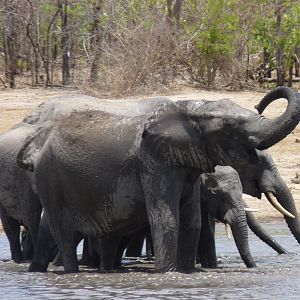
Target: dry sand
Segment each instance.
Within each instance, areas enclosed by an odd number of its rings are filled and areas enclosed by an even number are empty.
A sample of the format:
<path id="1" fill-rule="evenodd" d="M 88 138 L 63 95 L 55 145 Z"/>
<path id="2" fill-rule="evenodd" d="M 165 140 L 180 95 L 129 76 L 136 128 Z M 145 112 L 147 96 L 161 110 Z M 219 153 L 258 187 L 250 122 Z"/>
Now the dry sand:
<path id="1" fill-rule="evenodd" d="M 40 103 L 57 96 L 60 96 L 80 93 L 79 91 L 67 89 L 42 89 L 44 88 L 35 89 L 27 88 L 29 89 L 4 90 L 0 90 L 0 133 L 9 129 L 14 125 L 21 121 L 25 115 Z M 269 149 L 278 168 L 282 176 L 293 194 L 298 210 L 300 210 L 300 184 L 292 182 L 298 172 L 300 177 L 300 125 L 285 139 L 276 145 Z M 179 90 L 181 91 L 168 92 L 168 97 L 174 99 L 200 99 L 215 100 L 223 98 L 229 98 L 240 105 L 254 111 L 254 106 L 266 93 L 249 91 L 241 92 L 219 91 L 211 91 L 191 89 Z M 255 214 L 260 221 L 282 220 L 283 218 L 267 201 L 264 197 L 261 200 L 247 196 L 244 197 L 250 207 L 261 210 Z M 271 118 L 280 115 L 286 108 L 286 100 L 280 100 L 271 104 L 264 113 L 264 115 Z"/>

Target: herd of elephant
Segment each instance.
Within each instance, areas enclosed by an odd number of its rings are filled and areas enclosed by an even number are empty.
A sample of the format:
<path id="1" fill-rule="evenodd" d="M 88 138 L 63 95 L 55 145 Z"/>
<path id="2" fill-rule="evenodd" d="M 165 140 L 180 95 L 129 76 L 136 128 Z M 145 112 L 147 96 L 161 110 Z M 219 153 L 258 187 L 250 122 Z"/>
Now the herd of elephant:
<path id="1" fill-rule="evenodd" d="M 281 177 L 267 149 L 285 138 L 298 125 L 300 118 L 300 93 L 286 87 L 279 87 L 267 93 L 257 106 L 258 114 L 244 108 L 227 99 L 212 101 L 198 100 L 172 101 L 164 97 L 140 100 L 102 100 L 82 95 L 72 95 L 47 101 L 41 104 L 20 123 L 0 136 L 0 215 L 2 224 L 10 245 L 12 260 L 19 262 L 30 259 L 29 271 L 44 273 L 58 252 L 66 272 L 79 272 L 76 248 L 81 239 L 88 241 L 87 256 L 97 256 L 99 267 L 103 270 L 111 270 L 120 267 L 124 250 L 135 246 L 139 249 L 145 236 L 150 237 L 157 272 L 177 271 L 188 272 L 195 270 L 196 263 L 200 263 L 202 267 L 213 268 L 217 267 L 214 232 L 215 220 L 221 221 L 231 228 L 238 251 L 247 267 L 256 267 L 250 252 L 248 240 L 248 226 L 262 240 L 279 253 L 287 253 L 260 225 L 242 199 L 243 193 L 259 198 L 263 194 L 284 216 L 289 229 L 300 244 L 300 231 L 299 220 L 292 194 Z M 267 119 L 262 114 L 265 108 L 273 101 L 284 97 L 288 102 L 285 112 L 277 118 Z M 20 244 L 20 225 L 27 229 L 26 243 Z"/>

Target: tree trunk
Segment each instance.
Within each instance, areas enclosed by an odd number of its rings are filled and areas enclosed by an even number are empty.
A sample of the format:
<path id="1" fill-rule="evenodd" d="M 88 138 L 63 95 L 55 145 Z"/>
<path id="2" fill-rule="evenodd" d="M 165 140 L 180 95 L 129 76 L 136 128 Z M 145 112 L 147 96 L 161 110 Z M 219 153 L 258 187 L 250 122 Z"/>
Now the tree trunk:
<path id="1" fill-rule="evenodd" d="M 52 70 L 53 60 L 52 61 L 53 56 L 51 52 L 50 54 L 50 33 L 51 27 L 56 25 L 56 20 L 58 13 L 59 15 L 59 10 L 57 10 L 48 26 L 47 31 L 47 36 L 46 49 L 45 62 L 46 80 L 46 86 L 47 86 L 52 83 L 53 76 L 52 71 L 50 75 L 50 70 Z M 50 58 L 51 56 L 51 60 Z"/>
<path id="2" fill-rule="evenodd" d="M 15 88 L 16 86 L 15 80 L 17 65 L 17 35 L 18 37 L 17 30 L 17 22 L 15 9 L 16 9 L 14 2 L 9 1 L 5 0 L 5 11 L 3 21 L 3 47 L 5 58 L 5 75 L 6 79 L 9 83 L 10 88 Z"/>
<path id="3" fill-rule="evenodd" d="M 266 78 L 270 78 L 272 77 L 270 63 L 270 55 L 266 48 L 264 48 L 263 53 L 263 64 L 265 69 L 264 72 L 263 77 Z"/>
<path id="4" fill-rule="evenodd" d="M 296 54 L 297 59 L 295 63 L 295 77 L 298 77 L 296 78 L 300 77 L 300 46 L 297 46 L 295 52 L 295 56 Z"/>
<path id="5" fill-rule="evenodd" d="M 277 43 L 276 52 L 277 72 L 277 86 L 283 86 L 285 83 L 285 78 L 284 57 L 284 49 L 281 41 L 283 36 L 282 27 L 283 9 L 284 1 L 282 0 L 278 0 L 275 15 L 276 13 L 276 29 Z"/>
<path id="6" fill-rule="evenodd" d="M 93 35 L 95 36 L 94 41 L 94 57 L 92 63 L 90 75 L 90 79 L 92 82 L 96 82 L 98 75 L 98 67 L 101 56 L 102 50 L 101 52 L 101 47 L 102 35 L 103 31 L 101 30 L 100 21 L 100 17 L 102 13 L 103 7 L 103 0 L 99 0 L 97 4 L 94 5 L 93 10 Z"/>
<path id="7" fill-rule="evenodd" d="M 53 82 L 54 80 L 54 66 L 55 62 L 57 59 L 58 48 L 58 44 L 57 29 L 58 31 L 57 24 L 57 20 L 56 18 L 53 24 L 52 33 L 51 50 L 51 56 L 50 77 L 51 78 L 50 81 Z"/>
<path id="8" fill-rule="evenodd" d="M 175 19 L 175 23 L 177 28 L 180 28 L 180 21 L 181 9 L 183 2 L 183 0 L 175 0 L 175 2 L 173 6 L 173 0 L 167 0 L 167 6 L 168 18 L 171 24 L 173 24 L 173 19 Z"/>
<path id="9" fill-rule="evenodd" d="M 62 36 L 61 36 L 62 58 L 62 84 L 65 85 L 70 85 L 71 81 L 70 72 L 69 57 L 70 59 L 70 47 L 68 30 L 68 0 L 57 0 L 57 4 L 60 14 L 62 23 L 61 26 L 61 32 Z"/>

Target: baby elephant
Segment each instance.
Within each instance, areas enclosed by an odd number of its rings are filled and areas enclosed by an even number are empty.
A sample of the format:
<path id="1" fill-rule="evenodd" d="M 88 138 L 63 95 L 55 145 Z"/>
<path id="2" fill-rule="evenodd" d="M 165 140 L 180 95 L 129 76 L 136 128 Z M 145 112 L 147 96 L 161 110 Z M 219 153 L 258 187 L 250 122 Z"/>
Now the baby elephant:
<path id="1" fill-rule="evenodd" d="M 243 193 L 241 184 L 238 173 L 232 167 L 221 166 L 217 166 L 214 173 L 207 173 L 200 176 L 201 188 L 201 231 L 198 249 L 198 260 L 203 267 L 212 268 L 217 268 L 217 260 L 216 256 L 214 232 L 215 224 L 215 219 L 226 224 L 226 227 L 231 226 L 234 239 L 240 254 L 247 267 L 254 267 L 255 265 L 250 252 L 248 244 L 248 234 L 247 227 L 249 227 L 260 239 L 271 247 L 280 254 L 288 252 L 278 244 L 260 225 L 246 206 L 242 198 Z M 144 235 L 140 234 L 134 236 L 128 237 L 123 249 L 127 247 L 126 256 L 141 256 L 144 239 Z"/>
<path id="2" fill-rule="evenodd" d="M 231 227 L 232 232 L 236 245 L 241 256 L 247 267 L 254 267 L 255 265 L 250 252 L 248 240 L 247 220 L 251 228 L 253 223 L 257 223 L 252 215 L 248 212 L 246 213 L 247 208 L 242 198 L 243 192 L 238 173 L 232 167 L 217 166 L 214 173 L 210 173 L 202 174 L 200 178 L 201 182 L 201 212 L 202 222 L 200 238 L 198 248 L 198 259 L 203 267 L 213 268 L 217 267 L 217 261 L 215 247 L 214 231 L 215 227 L 215 219 L 216 219 L 226 224 L 226 227 Z M 270 245 L 271 238 L 266 234 L 264 241 L 280 253 L 287 253 L 284 249 L 276 243 Z M 260 237 L 265 233 L 262 227 L 255 226 L 254 233 Z"/>

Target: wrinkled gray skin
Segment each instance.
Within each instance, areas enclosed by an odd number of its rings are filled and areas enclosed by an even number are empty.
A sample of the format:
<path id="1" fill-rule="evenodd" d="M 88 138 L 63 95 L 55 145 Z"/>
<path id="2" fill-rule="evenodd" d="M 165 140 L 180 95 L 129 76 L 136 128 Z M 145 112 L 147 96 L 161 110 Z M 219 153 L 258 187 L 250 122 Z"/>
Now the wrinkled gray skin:
<path id="1" fill-rule="evenodd" d="M 238 174 L 233 168 L 217 166 L 214 173 L 208 173 L 200 175 L 201 185 L 201 205 L 202 223 L 198 251 L 198 257 L 202 267 L 213 268 L 217 268 L 217 260 L 216 255 L 214 234 L 215 218 L 223 223 L 230 225 L 235 242 L 241 256 L 247 267 L 251 267 L 254 264 L 252 260 L 248 243 L 248 237 L 247 222 L 255 234 L 256 234 L 266 243 L 279 253 L 286 253 L 288 252 L 284 249 L 270 237 L 258 223 L 250 212 L 245 212 L 244 208 L 247 207 L 242 198 L 243 190 Z"/>
<path id="2" fill-rule="evenodd" d="M 232 230 L 233 236 L 237 246 L 240 251 L 242 258 L 247 266 L 255 266 L 251 256 L 248 244 L 248 238 L 247 223 L 256 235 L 276 251 L 281 254 L 288 252 L 268 235 L 250 212 L 245 212 L 244 208 L 247 207 L 242 198 L 242 188 L 238 173 L 233 168 L 217 166 L 215 172 L 202 174 L 200 177 L 201 185 L 201 213 L 202 217 L 201 230 L 198 249 L 198 258 L 202 267 L 213 268 L 217 268 L 217 262 L 214 233 L 215 219 L 219 221 L 230 225 Z M 144 239 L 144 234 L 130 239 L 126 251 L 126 256 L 141 256 Z"/>
<path id="3" fill-rule="evenodd" d="M 203 267 L 210 268 L 217 268 L 217 261 L 215 248 L 214 229 L 215 219 L 230 224 L 233 231 L 233 235 L 238 248 L 246 265 L 251 267 L 255 266 L 249 250 L 248 241 L 247 223 L 256 235 L 276 251 L 281 254 L 288 252 L 268 235 L 250 212 L 245 212 L 244 208 L 246 205 L 242 199 L 242 188 L 238 174 L 235 170 L 230 167 L 223 167 L 217 166 L 214 173 L 204 174 L 201 175 L 201 212 L 202 218 L 200 239 L 198 249 L 198 257 Z M 117 259 L 112 269 L 118 268 L 121 264 L 122 254 L 126 248 L 126 256 L 133 257 L 137 257 L 141 256 L 143 246 L 145 237 L 145 232 L 141 233 L 132 235 L 127 237 L 123 237 L 118 249 Z M 88 246 L 87 239 L 85 239 L 83 257 L 81 263 L 95 267 L 100 265 L 99 254 L 98 256 L 96 247 L 92 252 Z M 39 254 L 39 259 L 46 256 L 47 251 L 51 251 L 51 247 L 49 243 L 49 236 L 41 244 L 46 245 L 47 249 L 42 249 L 42 253 Z M 111 268 L 110 264 L 111 258 L 108 251 L 108 263 L 103 257 L 101 267 L 106 270 Z M 153 250 L 148 253 L 149 248 L 146 255 L 153 255 Z M 47 231 L 44 231 L 43 238 L 47 235 Z M 51 246 L 55 247 L 55 243 Z M 148 241 L 152 238 L 149 237 Z"/>
<path id="4" fill-rule="evenodd" d="M 41 211 L 41 205 L 39 199 L 32 189 L 30 174 L 18 167 L 16 159 L 17 154 L 27 137 L 32 131 L 32 126 L 27 124 L 20 124 L 9 131 L 0 135 L 0 215 L 2 224 L 9 241 L 11 252 L 12 260 L 19 263 L 25 260 L 31 259 L 32 251 L 37 239 L 39 222 Z M 20 242 L 20 225 L 24 225 L 29 231 L 30 235 L 27 239 L 27 251 L 22 252 Z"/>
<path id="5" fill-rule="evenodd" d="M 50 101 L 47 103 L 43 103 L 21 122 L 10 130 L 0 135 L 0 216 L 2 225 L 9 242 L 12 260 L 18 263 L 31 259 L 38 235 L 40 217 L 42 208 L 38 197 L 34 190 L 34 183 L 32 179 L 32 175 L 19 167 L 17 163 L 17 155 L 23 145 L 25 140 L 32 132 L 38 126 L 50 120 L 55 121 L 67 116 L 74 110 L 72 102 L 73 97 L 56 101 Z M 86 110 L 95 102 L 95 98 L 83 96 L 79 104 L 76 105 L 78 110 Z M 21 246 L 20 239 L 20 225 L 26 226 L 27 234 Z"/>
<path id="6" fill-rule="evenodd" d="M 186 103 L 175 103 L 166 99 L 160 99 L 135 103 L 126 111 L 115 113 L 96 111 L 74 112 L 70 117 L 59 122 L 49 122 L 28 139 L 18 156 L 22 168 L 33 169 L 38 193 L 49 220 L 51 228 L 63 257 L 65 272 L 77 272 L 78 267 L 74 241 L 77 232 L 90 236 L 101 237 L 104 247 L 108 243 L 119 240 L 121 235 L 143 229 L 148 218 L 150 224 L 156 257 L 155 267 L 158 272 L 173 270 L 191 271 L 194 267 L 200 227 L 200 210 L 198 177 L 201 173 L 212 172 L 216 165 L 244 166 L 258 161 L 256 149 L 265 149 L 280 141 L 295 128 L 299 122 L 300 112 L 300 99 L 291 89 L 278 89 L 270 93 L 276 98 L 284 97 L 289 100 L 288 108 L 283 115 L 273 120 L 266 119 L 225 99 L 198 105 L 197 101 Z M 40 270 L 43 266 L 33 266 L 32 270 Z"/>

